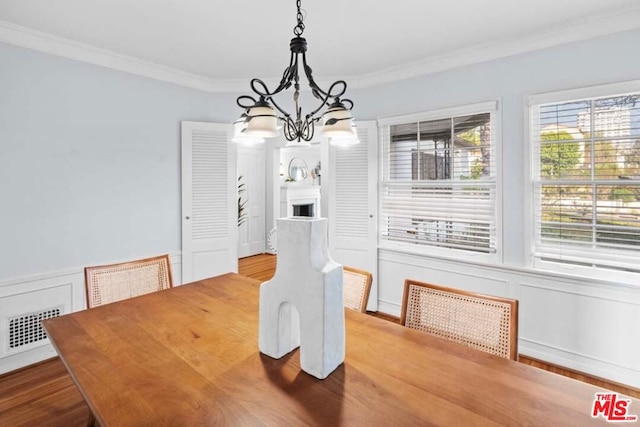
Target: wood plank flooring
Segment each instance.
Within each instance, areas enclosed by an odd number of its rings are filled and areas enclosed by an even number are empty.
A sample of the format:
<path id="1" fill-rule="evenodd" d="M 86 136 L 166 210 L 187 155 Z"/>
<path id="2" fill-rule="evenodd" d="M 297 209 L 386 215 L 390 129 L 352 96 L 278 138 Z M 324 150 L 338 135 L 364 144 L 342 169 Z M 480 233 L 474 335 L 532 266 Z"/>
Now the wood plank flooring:
<path id="1" fill-rule="evenodd" d="M 567 368 L 555 365 L 524 355 L 519 355 L 519 362 L 565 376 L 603 388 L 610 390 L 636 398 L 640 399 L 640 389 L 635 388 L 593 376 Z"/>
<path id="2" fill-rule="evenodd" d="M 0 426 L 13 427 L 30 426 L 73 427 L 86 425 L 90 414 L 89 409 L 59 358 L 55 358 L 0 376 Z"/>
<path id="3" fill-rule="evenodd" d="M 55 358 L 0 376 L 0 427 L 40 426 L 49 427 L 73 427 L 86 425 L 89 415 L 89 410 L 60 360 Z M 640 390 L 598 378 L 521 355 L 520 362 L 586 382 L 640 399 Z M 239 260 L 239 273 L 262 281 L 269 280 L 275 272 L 276 256 L 264 254 L 246 258 Z M 387 315 L 370 313 L 397 323 L 397 318 Z"/>
<path id="4" fill-rule="evenodd" d="M 277 258 L 275 255 L 263 254 L 239 259 L 239 274 L 243 275 L 264 281 L 271 279 L 275 272 Z"/>

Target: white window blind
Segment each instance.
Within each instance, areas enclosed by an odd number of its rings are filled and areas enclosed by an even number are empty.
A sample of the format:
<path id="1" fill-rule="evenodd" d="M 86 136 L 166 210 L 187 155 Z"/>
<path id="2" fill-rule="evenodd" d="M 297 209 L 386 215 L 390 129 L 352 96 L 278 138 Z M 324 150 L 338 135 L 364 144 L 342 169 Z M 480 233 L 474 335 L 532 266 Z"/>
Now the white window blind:
<path id="1" fill-rule="evenodd" d="M 530 120 L 534 193 L 534 264 L 549 262 L 587 268 L 595 272 L 611 271 L 640 272 L 640 138 L 640 91 L 627 93 L 570 100 L 560 94 L 558 102 L 536 102 L 535 96 L 530 103 Z M 547 94 L 545 100 L 553 99 L 553 95 Z M 602 87 L 598 87 L 596 93 L 602 93 Z"/>
<path id="2" fill-rule="evenodd" d="M 467 108 L 464 114 L 454 115 L 436 112 L 410 121 L 402 118 L 381 122 L 382 154 L 382 181 L 380 191 L 381 215 L 381 240 L 405 244 L 455 249 L 485 253 L 496 252 L 496 197 L 494 125 L 495 103 L 486 103 L 471 109 Z"/>

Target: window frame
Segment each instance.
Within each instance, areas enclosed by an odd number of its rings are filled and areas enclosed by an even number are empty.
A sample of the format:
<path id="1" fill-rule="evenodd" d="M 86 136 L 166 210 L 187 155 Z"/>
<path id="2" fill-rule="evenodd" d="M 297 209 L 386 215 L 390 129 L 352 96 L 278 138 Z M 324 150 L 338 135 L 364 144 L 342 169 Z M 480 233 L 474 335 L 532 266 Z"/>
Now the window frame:
<path id="1" fill-rule="evenodd" d="M 527 211 L 529 216 L 526 230 L 529 265 L 533 270 L 547 271 L 594 279 L 602 279 L 620 282 L 637 284 L 639 273 L 630 271 L 625 271 L 594 266 L 585 266 L 542 259 L 536 252 L 540 252 L 537 243 L 540 238 L 538 234 L 539 228 L 537 221 L 537 214 L 540 208 L 536 200 L 538 186 L 543 185 L 539 173 L 539 153 L 533 152 L 536 148 L 536 139 L 534 121 L 535 110 L 546 104 L 560 104 L 575 101 L 589 101 L 601 98 L 611 98 L 632 93 L 640 93 L 640 80 L 629 81 L 534 94 L 525 97 L 524 125 L 528 159 L 526 163 L 528 180 Z M 616 250 L 601 252 L 609 256 L 613 256 Z M 540 245 L 543 249 L 554 245 Z M 597 183 L 598 179 L 593 179 L 592 183 Z M 637 252 L 640 258 L 640 247 Z M 569 254 L 573 251 L 569 249 Z M 625 251 L 628 256 L 629 251 Z"/>
<path id="2" fill-rule="evenodd" d="M 501 116 L 501 98 L 487 101 L 403 115 L 379 118 L 377 122 L 379 135 L 378 187 L 378 217 L 382 222 L 383 214 L 381 201 L 385 177 L 385 147 L 385 142 L 388 138 L 383 134 L 389 126 L 445 119 L 468 115 L 484 113 L 490 113 L 492 162 L 491 175 L 495 189 L 495 195 L 493 217 L 495 251 L 487 253 L 471 251 L 471 250 L 407 243 L 383 239 L 381 232 L 384 227 L 380 223 L 378 229 L 378 249 L 403 253 L 488 264 L 501 264 L 503 260 L 503 219 L 502 208 L 503 204 L 502 183 L 502 154 L 501 137 L 502 133 Z"/>

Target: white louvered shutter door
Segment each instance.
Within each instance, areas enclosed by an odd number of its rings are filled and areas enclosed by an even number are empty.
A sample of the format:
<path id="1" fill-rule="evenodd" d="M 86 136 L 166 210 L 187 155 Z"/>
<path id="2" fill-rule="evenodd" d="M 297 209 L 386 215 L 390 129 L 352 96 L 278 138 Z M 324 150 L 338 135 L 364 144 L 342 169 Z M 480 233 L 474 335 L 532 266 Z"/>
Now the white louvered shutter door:
<path id="1" fill-rule="evenodd" d="M 330 253 L 334 260 L 341 264 L 369 271 L 373 274 L 373 282 L 367 310 L 377 311 L 377 168 L 377 127 L 375 122 L 358 122 L 358 136 L 362 143 L 348 147 L 329 146 L 329 191 L 327 195 L 329 219 L 329 243 Z"/>
<path id="2" fill-rule="evenodd" d="M 228 140 L 229 125 L 198 122 L 182 122 L 182 281 L 185 283 L 230 272 L 237 272 L 237 208 L 234 204 L 237 192 L 236 183 L 236 149 Z"/>

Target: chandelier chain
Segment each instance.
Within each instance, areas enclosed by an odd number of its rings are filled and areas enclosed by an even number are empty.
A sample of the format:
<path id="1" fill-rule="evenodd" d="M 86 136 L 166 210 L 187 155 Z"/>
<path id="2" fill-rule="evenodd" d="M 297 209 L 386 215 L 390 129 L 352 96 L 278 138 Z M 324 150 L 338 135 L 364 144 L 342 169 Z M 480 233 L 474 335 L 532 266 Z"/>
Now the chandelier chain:
<path id="1" fill-rule="evenodd" d="M 295 26 L 293 31 L 295 36 L 301 36 L 305 28 L 303 21 L 305 19 L 301 10 L 301 0 L 297 0 L 297 25 Z"/>

